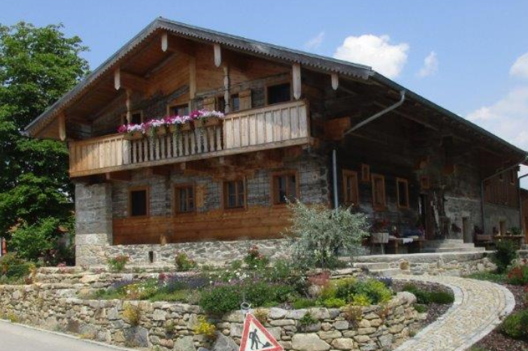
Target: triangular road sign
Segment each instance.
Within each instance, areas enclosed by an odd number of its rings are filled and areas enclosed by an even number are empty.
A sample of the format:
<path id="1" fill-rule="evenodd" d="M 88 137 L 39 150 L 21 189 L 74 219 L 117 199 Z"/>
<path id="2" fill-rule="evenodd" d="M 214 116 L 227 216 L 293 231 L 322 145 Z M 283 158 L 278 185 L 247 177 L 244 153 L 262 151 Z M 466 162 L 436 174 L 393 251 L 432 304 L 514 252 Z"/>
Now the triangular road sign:
<path id="1" fill-rule="evenodd" d="M 270 333 L 253 315 L 248 313 L 246 317 L 239 351 L 284 351 L 284 349 Z"/>

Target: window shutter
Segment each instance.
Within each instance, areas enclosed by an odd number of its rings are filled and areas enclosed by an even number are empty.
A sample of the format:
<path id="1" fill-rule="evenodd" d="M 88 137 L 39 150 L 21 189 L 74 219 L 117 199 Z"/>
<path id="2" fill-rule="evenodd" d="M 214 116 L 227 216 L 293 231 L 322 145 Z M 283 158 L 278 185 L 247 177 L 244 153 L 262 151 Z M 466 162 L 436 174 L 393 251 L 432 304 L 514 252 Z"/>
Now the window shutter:
<path id="1" fill-rule="evenodd" d="M 205 109 L 211 111 L 215 110 L 215 97 L 207 97 L 209 98 L 205 98 L 203 102 L 203 109 Z"/>
<path id="2" fill-rule="evenodd" d="M 239 92 L 240 111 L 241 110 L 251 109 L 252 107 L 251 90 L 249 89 Z"/>

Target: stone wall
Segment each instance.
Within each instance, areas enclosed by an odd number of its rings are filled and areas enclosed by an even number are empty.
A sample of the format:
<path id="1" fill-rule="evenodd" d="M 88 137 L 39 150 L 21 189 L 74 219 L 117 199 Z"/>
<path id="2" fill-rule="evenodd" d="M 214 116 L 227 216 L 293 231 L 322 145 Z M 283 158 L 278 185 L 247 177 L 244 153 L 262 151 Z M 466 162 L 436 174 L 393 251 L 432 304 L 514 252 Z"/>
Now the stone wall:
<path id="1" fill-rule="evenodd" d="M 137 301 L 125 302 L 117 300 L 102 301 L 96 300 L 82 300 L 75 297 L 75 290 L 72 285 L 58 284 L 41 284 L 28 286 L 0 286 L 0 310 L 3 318 L 47 328 L 53 330 L 59 330 L 80 335 L 84 338 L 89 338 L 116 345 L 151 348 L 161 350 L 192 351 L 199 347 L 215 348 L 203 335 L 195 335 L 194 328 L 200 315 L 204 315 L 198 306 L 176 303 Z M 313 308 L 306 310 L 284 310 L 279 308 L 261 309 L 258 314 L 265 319 L 264 324 L 279 341 L 286 350 L 306 351 L 347 350 L 391 350 L 404 341 L 419 327 L 419 321 L 424 317 L 417 313 L 413 306 L 416 299 L 414 295 L 404 292 L 397 294 L 385 307 L 375 306 L 359 308 L 360 313 L 352 318 L 340 309 Z M 213 320 L 219 332 L 217 342 L 234 345 L 228 350 L 237 350 L 236 345 L 232 342 L 240 343 L 244 316 L 241 310 Z M 138 323 L 134 323 L 123 315 L 125 310 L 138 312 Z M 301 319 L 309 312 L 316 322 L 310 325 L 302 325 Z"/>

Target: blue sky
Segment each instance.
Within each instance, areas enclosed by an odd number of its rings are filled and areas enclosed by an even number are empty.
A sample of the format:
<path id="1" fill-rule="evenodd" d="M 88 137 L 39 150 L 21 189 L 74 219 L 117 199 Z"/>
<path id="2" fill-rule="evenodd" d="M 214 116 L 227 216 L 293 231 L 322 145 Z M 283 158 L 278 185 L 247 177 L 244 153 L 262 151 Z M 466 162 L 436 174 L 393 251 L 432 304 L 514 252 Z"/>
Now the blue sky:
<path id="1" fill-rule="evenodd" d="M 528 149 L 528 20 L 528 1 L 455 0 L 433 1 L 410 0 L 392 1 L 291 1 L 281 0 L 249 1 L 219 1 L 207 0 L 195 1 L 129 0 L 125 1 L 3 0 L 0 13 L 0 23 L 9 25 L 23 20 L 39 26 L 54 23 L 63 23 L 67 34 L 80 36 L 91 51 L 85 54 L 93 69 L 157 16 L 260 40 L 330 56 L 335 56 L 370 65 L 407 87 L 458 114 L 468 118 L 524 149 Z"/>

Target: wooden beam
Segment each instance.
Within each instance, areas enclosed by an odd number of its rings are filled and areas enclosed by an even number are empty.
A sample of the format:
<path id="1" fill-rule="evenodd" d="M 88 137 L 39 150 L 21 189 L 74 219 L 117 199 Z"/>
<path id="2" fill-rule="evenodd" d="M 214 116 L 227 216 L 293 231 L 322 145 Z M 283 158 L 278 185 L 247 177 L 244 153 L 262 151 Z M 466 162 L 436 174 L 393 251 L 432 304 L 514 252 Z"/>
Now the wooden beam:
<path id="1" fill-rule="evenodd" d="M 214 50 L 214 63 L 216 67 L 220 67 L 222 63 L 222 59 L 221 46 L 218 44 L 214 44 L 213 48 Z"/>
<path id="2" fill-rule="evenodd" d="M 131 111 L 131 91 L 130 89 L 126 89 L 126 116 L 127 124 L 131 124 L 132 120 Z"/>
<path id="3" fill-rule="evenodd" d="M 332 73 L 331 76 L 331 85 L 333 90 L 337 90 L 339 86 L 339 78 L 337 74 L 336 73 Z"/>
<path id="4" fill-rule="evenodd" d="M 301 81 L 301 65 L 296 63 L 292 65 L 293 95 L 296 100 L 300 99 L 302 94 L 301 87 L 302 86 Z"/>
<path id="5" fill-rule="evenodd" d="M 189 91 L 190 99 L 194 99 L 196 95 L 196 61 L 195 57 L 190 57 L 189 62 Z"/>
<path id="6" fill-rule="evenodd" d="M 105 179 L 108 181 L 130 181 L 131 179 L 131 173 L 128 171 L 118 171 L 116 172 L 111 172 L 105 173 Z"/>
<path id="7" fill-rule="evenodd" d="M 231 102 L 230 95 L 230 83 L 229 72 L 229 68 L 226 64 L 223 68 L 224 72 L 224 93 L 225 109 L 225 113 L 229 113 L 231 109 L 230 102 Z"/>
<path id="8" fill-rule="evenodd" d="M 64 113 L 60 113 L 58 117 L 59 131 L 59 137 L 61 141 L 65 141 L 66 139 L 66 130 L 65 119 L 65 115 Z"/>
<path id="9" fill-rule="evenodd" d="M 171 166 L 158 166 L 154 167 L 151 167 L 147 168 L 147 175 L 150 176 L 154 175 L 158 176 L 169 177 L 171 173 Z"/>
<path id="10" fill-rule="evenodd" d="M 145 93 L 147 90 L 148 81 L 144 78 L 133 74 L 128 72 L 123 71 L 119 68 L 114 71 L 114 86 L 115 90 L 119 90 L 122 88 L 140 92 Z"/>
<path id="11" fill-rule="evenodd" d="M 168 50 L 169 46 L 168 34 L 167 32 L 163 32 L 161 38 L 161 48 L 163 52 L 166 52 Z"/>

